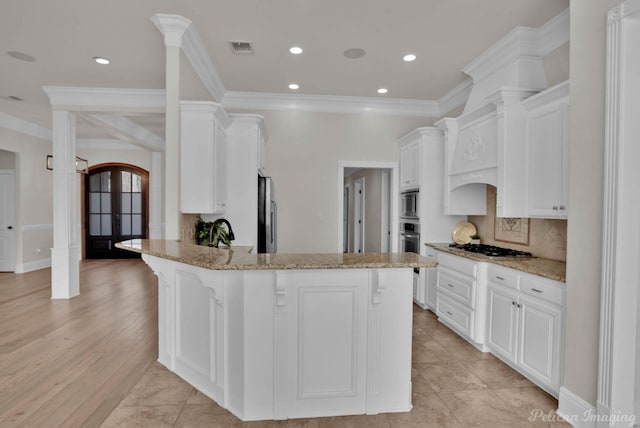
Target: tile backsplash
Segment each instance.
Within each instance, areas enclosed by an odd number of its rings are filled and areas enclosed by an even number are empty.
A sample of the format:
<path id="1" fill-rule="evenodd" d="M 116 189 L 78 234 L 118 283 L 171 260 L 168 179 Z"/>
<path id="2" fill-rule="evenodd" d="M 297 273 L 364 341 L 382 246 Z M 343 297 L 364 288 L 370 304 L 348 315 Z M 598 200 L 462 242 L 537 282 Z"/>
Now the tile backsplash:
<path id="1" fill-rule="evenodd" d="M 483 216 L 468 216 L 469 221 L 475 225 L 480 236 L 482 244 L 494 245 L 511 248 L 518 250 L 531 252 L 535 256 L 557 260 L 566 261 L 567 225 L 567 220 L 545 219 L 537 219 L 533 218 L 529 219 L 529 245 L 516 244 L 511 242 L 497 241 L 495 237 L 496 202 L 496 188 L 489 185 L 487 188 L 487 215 Z"/>

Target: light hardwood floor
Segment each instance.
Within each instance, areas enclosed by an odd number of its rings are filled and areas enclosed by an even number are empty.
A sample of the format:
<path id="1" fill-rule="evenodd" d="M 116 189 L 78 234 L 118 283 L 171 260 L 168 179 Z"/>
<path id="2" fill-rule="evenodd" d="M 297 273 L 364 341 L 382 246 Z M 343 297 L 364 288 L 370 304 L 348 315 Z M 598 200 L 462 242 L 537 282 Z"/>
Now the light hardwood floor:
<path id="1" fill-rule="evenodd" d="M 140 379 L 149 365 L 157 359 L 157 281 L 150 269 L 140 260 L 94 260 L 81 262 L 80 296 L 67 300 L 50 300 L 50 268 L 24 274 L 0 273 L 0 427 L 26 426 L 37 427 L 98 427 Z"/>

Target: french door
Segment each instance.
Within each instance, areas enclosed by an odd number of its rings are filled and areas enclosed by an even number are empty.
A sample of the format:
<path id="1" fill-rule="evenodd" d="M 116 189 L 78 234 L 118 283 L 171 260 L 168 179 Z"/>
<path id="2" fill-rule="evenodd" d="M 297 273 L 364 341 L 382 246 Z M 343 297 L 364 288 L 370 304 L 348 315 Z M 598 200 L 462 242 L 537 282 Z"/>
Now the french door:
<path id="1" fill-rule="evenodd" d="M 85 244 L 87 258 L 128 258 L 139 257 L 138 254 L 115 248 L 115 243 L 126 240 L 147 237 L 148 172 L 131 166 L 115 165 L 109 165 L 92 169 L 85 177 Z"/>

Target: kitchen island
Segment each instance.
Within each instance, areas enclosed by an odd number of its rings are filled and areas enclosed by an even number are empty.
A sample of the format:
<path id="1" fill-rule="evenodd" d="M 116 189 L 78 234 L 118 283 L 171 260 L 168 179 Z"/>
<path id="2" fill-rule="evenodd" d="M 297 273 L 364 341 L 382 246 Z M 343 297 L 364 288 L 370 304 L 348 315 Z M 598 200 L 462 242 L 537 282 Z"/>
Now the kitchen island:
<path id="1" fill-rule="evenodd" d="M 413 253 L 353 254 L 248 254 L 246 250 L 218 249 L 165 240 L 134 240 L 116 244 L 119 248 L 142 253 L 142 258 L 158 276 L 159 296 L 159 362 L 244 421 L 410 411 L 411 405 L 412 268 L 434 266 L 432 261 Z"/>

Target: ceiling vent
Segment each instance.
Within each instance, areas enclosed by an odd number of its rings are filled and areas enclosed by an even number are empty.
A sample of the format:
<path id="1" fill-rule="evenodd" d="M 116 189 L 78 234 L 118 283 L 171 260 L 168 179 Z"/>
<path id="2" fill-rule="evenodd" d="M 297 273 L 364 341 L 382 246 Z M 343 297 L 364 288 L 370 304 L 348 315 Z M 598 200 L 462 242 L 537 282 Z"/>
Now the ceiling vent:
<path id="1" fill-rule="evenodd" d="M 251 42 L 241 41 L 230 41 L 230 46 L 233 54 L 238 55 L 254 55 L 253 47 Z"/>

